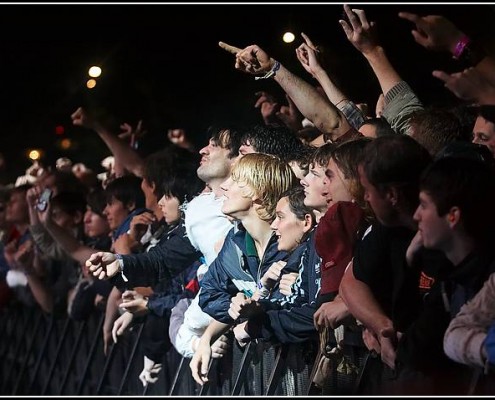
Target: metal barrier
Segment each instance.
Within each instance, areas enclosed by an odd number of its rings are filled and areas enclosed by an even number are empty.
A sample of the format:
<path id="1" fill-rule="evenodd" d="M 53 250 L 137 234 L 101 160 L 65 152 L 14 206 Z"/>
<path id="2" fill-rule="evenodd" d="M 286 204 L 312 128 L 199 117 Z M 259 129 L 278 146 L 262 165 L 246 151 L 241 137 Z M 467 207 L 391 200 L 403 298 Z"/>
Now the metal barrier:
<path id="1" fill-rule="evenodd" d="M 344 356 L 358 368 L 350 374 L 343 373 L 335 363 L 323 387 L 317 387 L 312 383 L 315 371 L 315 365 L 320 359 L 319 344 L 311 341 L 295 345 L 275 345 L 260 341 L 253 341 L 243 348 L 230 336 L 231 351 L 221 359 L 212 360 L 209 372 L 209 384 L 201 387 L 193 381 L 189 367 L 190 360 L 182 358 L 172 347 L 164 356 L 157 382 L 144 387 L 139 379 L 139 375 L 143 368 L 144 353 L 142 340 L 144 324 L 137 324 L 115 344 L 111 345 L 107 357 L 103 353 L 102 327 L 105 313 L 97 311 L 85 321 L 77 321 L 67 318 L 55 318 L 44 313 L 38 308 L 14 303 L 2 311 L 0 321 L 2 340 L 0 344 L 0 395 L 62 395 L 187 396 L 296 396 L 319 395 L 359 395 L 361 379 L 366 379 L 365 367 L 369 354 L 363 346 L 358 332 L 346 336 Z M 477 381 L 486 384 L 483 376 L 474 374 L 470 394 L 477 394 Z"/>

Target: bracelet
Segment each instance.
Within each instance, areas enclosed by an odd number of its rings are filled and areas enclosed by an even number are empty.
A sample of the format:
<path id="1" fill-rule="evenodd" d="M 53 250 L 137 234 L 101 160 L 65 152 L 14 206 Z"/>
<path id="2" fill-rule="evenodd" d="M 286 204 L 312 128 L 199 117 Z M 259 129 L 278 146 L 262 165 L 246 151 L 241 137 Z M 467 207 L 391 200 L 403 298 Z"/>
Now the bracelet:
<path id="1" fill-rule="evenodd" d="M 458 60 L 461 56 L 465 50 L 466 48 L 471 42 L 470 38 L 465 35 L 461 37 L 461 38 L 457 43 L 454 50 L 453 55 L 454 59 Z"/>
<path id="2" fill-rule="evenodd" d="M 125 281 L 123 282 L 128 282 L 128 278 L 125 276 L 123 271 L 124 267 L 124 263 L 123 258 L 121 254 L 115 254 L 115 256 L 118 262 L 119 268 L 118 268 L 122 278 Z"/>
<path id="3" fill-rule="evenodd" d="M 281 64 L 279 63 L 281 62 L 275 61 L 275 63 L 271 70 L 268 72 L 263 76 L 255 77 L 255 80 L 266 79 L 267 79 L 276 75 L 276 73 L 280 68 Z"/>

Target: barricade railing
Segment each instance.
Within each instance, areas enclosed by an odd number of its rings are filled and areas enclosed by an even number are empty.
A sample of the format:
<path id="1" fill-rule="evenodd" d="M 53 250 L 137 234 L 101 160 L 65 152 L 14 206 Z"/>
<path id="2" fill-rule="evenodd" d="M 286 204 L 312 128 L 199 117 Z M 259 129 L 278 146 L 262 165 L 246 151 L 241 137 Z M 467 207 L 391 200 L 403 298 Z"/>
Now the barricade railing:
<path id="1" fill-rule="evenodd" d="M 57 318 L 43 312 L 37 307 L 30 307 L 15 302 L 1 312 L 0 329 L 2 340 L 0 344 L 1 370 L 0 383 L 1 395 L 39 395 L 158 396 L 296 396 L 319 395 L 359 395 L 361 381 L 366 378 L 366 363 L 370 353 L 363 346 L 359 332 L 345 336 L 344 356 L 356 367 L 350 372 L 342 372 L 337 362 L 333 364 L 323 387 L 316 387 L 313 382 L 317 364 L 320 359 L 319 344 L 313 340 L 299 344 L 283 345 L 260 341 L 253 341 L 241 347 L 230 334 L 230 350 L 223 358 L 212 360 L 209 371 L 209 383 L 201 387 L 193 380 L 189 366 L 190 359 L 181 357 L 172 346 L 164 356 L 157 382 L 143 386 L 138 376 L 143 369 L 144 348 L 143 343 L 144 323 L 137 324 L 116 343 L 109 346 L 107 356 L 103 352 L 103 331 L 104 311 L 96 311 L 85 321 L 76 321 L 69 318 Z M 478 380 L 485 384 L 482 374 L 475 375 L 468 394 L 475 394 Z"/>

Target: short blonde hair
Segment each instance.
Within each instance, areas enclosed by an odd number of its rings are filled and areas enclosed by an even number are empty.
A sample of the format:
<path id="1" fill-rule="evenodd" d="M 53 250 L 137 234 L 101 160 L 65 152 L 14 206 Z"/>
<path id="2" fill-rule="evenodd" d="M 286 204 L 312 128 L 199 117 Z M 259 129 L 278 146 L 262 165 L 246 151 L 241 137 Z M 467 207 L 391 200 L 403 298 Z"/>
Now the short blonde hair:
<path id="1" fill-rule="evenodd" d="M 275 217 L 276 206 L 283 193 L 294 186 L 298 182 L 288 163 L 275 156 L 259 153 L 252 153 L 245 155 L 234 164 L 231 174 L 232 181 L 246 183 L 249 191 L 245 192 L 247 197 L 257 196 L 261 201 L 261 205 L 257 210 L 259 217 L 264 221 L 272 222 Z"/>

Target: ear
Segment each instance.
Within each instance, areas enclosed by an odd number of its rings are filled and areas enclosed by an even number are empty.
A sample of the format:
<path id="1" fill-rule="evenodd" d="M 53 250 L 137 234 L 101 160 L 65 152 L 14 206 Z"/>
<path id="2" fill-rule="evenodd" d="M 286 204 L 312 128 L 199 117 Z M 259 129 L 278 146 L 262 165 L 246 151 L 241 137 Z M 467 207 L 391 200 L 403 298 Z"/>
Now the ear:
<path id="1" fill-rule="evenodd" d="M 399 201 L 399 193 L 396 187 L 392 186 L 390 186 L 386 191 L 386 197 L 393 207 L 396 207 Z"/>
<path id="2" fill-rule="evenodd" d="M 312 226 L 313 218 L 309 213 L 305 214 L 304 219 L 303 231 L 304 233 L 308 232 L 311 228 Z"/>
<path id="3" fill-rule="evenodd" d="M 80 212 L 81 211 L 76 211 L 75 215 L 73 216 L 73 220 L 76 225 L 82 223 L 83 219 L 84 213 Z"/>
<path id="4" fill-rule="evenodd" d="M 451 229 L 455 228 L 460 222 L 461 218 L 461 211 L 458 206 L 453 206 L 449 211 L 446 216 L 447 217 L 447 221 Z"/>
<path id="5" fill-rule="evenodd" d="M 128 203 L 126 207 L 129 211 L 130 212 L 132 212 L 136 207 L 136 205 L 134 201 L 132 201 Z"/>

